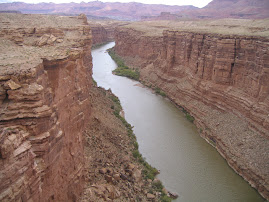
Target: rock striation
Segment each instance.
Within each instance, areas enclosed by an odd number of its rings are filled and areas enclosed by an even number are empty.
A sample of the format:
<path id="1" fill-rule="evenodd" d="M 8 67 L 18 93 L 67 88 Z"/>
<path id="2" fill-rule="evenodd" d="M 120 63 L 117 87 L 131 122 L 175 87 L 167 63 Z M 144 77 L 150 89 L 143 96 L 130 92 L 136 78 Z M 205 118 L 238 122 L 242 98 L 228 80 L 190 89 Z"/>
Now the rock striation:
<path id="1" fill-rule="evenodd" d="M 0 201 L 76 201 L 82 192 L 84 184 L 83 176 L 84 164 L 83 136 L 84 126 L 87 122 L 91 113 L 91 104 L 88 99 L 91 86 L 91 69 L 92 65 L 91 54 L 91 31 L 86 16 L 72 17 L 8 14 L 0 14 L 0 55 L 1 59 L 0 70 L 0 187 Z"/>
<path id="2" fill-rule="evenodd" d="M 108 36 L 108 32 L 107 31 L 101 24 L 91 23 L 90 26 L 91 26 L 92 34 L 92 43 L 93 45 L 100 44 L 107 42 L 110 40 Z"/>
<path id="3" fill-rule="evenodd" d="M 99 45 L 114 40 L 114 34 L 116 27 L 126 24 L 128 24 L 128 23 L 120 21 L 112 20 L 114 21 L 104 20 L 88 20 L 88 22 L 91 28 L 92 34 L 92 42 L 93 46 L 95 45 Z"/>
<path id="4" fill-rule="evenodd" d="M 161 88 L 172 101 L 186 110 L 195 118 L 195 122 L 202 136 L 215 147 L 233 169 L 257 189 L 262 196 L 269 200 L 269 77 L 269 36 L 260 36 L 253 33 L 248 35 L 238 34 L 222 34 L 205 31 L 176 30 L 176 28 L 163 27 L 164 32 L 153 31 L 149 28 L 152 24 L 140 23 L 117 28 L 115 36 L 116 45 L 115 49 L 116 53 L 123 57 L 129 66 L 140 70 L 141 79 L 145 84 Z M 161 25 L 155 25 L 154 30 L 161 29 Z"/>

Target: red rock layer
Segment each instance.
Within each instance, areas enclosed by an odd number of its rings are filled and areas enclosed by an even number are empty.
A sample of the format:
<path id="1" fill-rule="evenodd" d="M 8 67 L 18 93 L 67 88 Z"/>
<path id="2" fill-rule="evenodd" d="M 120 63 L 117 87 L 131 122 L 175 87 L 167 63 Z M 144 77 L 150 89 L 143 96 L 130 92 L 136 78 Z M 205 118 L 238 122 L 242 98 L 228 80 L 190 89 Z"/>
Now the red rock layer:
<path id="1" fill-rule="evenodd" d="M 63 36 L 59 43 L 68 38 L 76 40 L 75 47 L 64 57 L 59 57 L 55 56 L 50 57 L 44 56 L 38 65 L 32 67 L 26 70 L 20 68 L 23 64 L 17 66 L 12 73 L 5 73 L 0 76 L 1 104 L 0 109 L 0 182 L 0 201 L 76 201 L 83 190 L 83 172 L 84 166 L 83 135 L 84 127 L 91 112 L 91 106 L 88 99 L 91 86 L 91 69 L 92 65 L 91 56 L 91 36 L 89 26 L 85 24 L 85 19 L 81 20 L 77 20 L 77 25 L 72 28 L 64 28 L 58 27 L 57 30 L 62 32 Z M 33 38 L 40 34 L 36 33 L 29 34 L 26 29 L 23 29 L 24 37 L 28 36 Z M 52 28 L 48 28 L 45 34 L 50 34 L 57 35 Z M 55 22 L 61 21 L 61 17 L 55 17 Z M 46 45 L 41 48 L 45 50 L 50 46 Z M 54 18 L 48 16 L 48 20 Z M 74 33 L 73 38 L 69 36 Z M 26 47 L 24 43 L 20 46 Z M 72 18 L 65 18 L 64 21 Z"/>
<path id="2" fill-rule="evenodd" d="M 133 29 L 123 28 L 118 29 L 115 35 L 116 45 L 115 49 L 118 54 L 124 57 L 128 65 L 135 68 L 139 68 L 141 73 L 141 79 L 148 84 L 160 87 L 172 101 L 183 107 L 195 117 L 195 123 L 200 130 L 202 136 L 212 143 L 233 169 L 241 175 L 267 199 L 269 199 L 269 151 L 269 49 L 268 38 L 256 37 L 233 36 L 173 31 L 164 31 L 163 36 L 149 36 Z"/>
<path id="3" fill-rule="evenodd" d="M 91 20 L 89 22 L 92 32 L 92 41 L 93 45 L 95 45 L 104 43 L 115 40 L 114 39 L 114 32 L 117 26 L 121 25 L 122 24 L 126 24 L 126 23 L 119 21 L 104 21 L 106 20 L 100 21 L 95 21 Z"/>
<path id="4" fill-rule="evenodd" d="M 98 44 L 105 43 L 103 42 L 108 42 L 110 40 L 108 34 L 107 30 L 101 25 L 97 24 L 93 24 L 91 25 L 92 35 L 92 41 L 93 45 Z"/>

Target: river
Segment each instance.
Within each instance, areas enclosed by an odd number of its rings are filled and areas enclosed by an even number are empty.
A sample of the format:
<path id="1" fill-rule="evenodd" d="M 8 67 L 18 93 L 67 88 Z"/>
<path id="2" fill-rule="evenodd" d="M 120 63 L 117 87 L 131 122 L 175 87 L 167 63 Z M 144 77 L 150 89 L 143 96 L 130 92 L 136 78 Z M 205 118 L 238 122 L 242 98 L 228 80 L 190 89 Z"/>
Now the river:
<path id="1" fill-rule="evenodd" d="M 196 202 L 200 201 L 213 202 L 240 202 L 255 202 L 264 201 L 262 197 L 245 181 L 231 169 L 217 151 L 203 139 L 199 135 L 195 126 L 186 119 L 183 113 L 176 108 L 173 104 L 163 97 L 156 95 L 149 89 L 143 87 L 137 82 L 124 77 L 117 76 L 112 74 L 112 70 L 116 68 L 116 65 L 105 50 L 112 47 L 116 44 L 112 42 L 92 51 L 93 61 L 93 77 L 96 81 L 98 85 L 106 89 L 110 88 L 115 95 L 119 97 L 123 108 L 125 112 L 125 117 L 128 122 L 134 126 L 134 132 L 137 138 L 140 152 L 150 164 L 160 170 L 158 177 L 169 191 L 176 192 L 179 196 L 176 201 L 185 202 Z"/>

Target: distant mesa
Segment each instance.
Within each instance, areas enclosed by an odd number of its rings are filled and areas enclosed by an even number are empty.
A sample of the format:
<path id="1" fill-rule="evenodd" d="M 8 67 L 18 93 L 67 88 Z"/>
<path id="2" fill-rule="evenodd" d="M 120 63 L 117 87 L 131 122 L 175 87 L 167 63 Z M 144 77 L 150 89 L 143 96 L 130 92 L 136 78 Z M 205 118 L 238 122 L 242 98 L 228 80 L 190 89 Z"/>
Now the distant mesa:
<path id="1" fill-rule="evenodd" d="M 21 15 L 21 12 L 20 11 L 12 10 L 0 10 L 0 13 L 20 13 Z"/>
<path id="2" fill-rule="evenodd" d="M 133 2 L 129 3 L 121 3 L 117 2 L 111 3 L 106 3 L 98 1 L 89 2 L 57 4 L 51 3 L 28 4 L 19 2 L 11 3 L 0 3 L 0 12 L 19 12 L 33 14 L 50 14 L 73 15 L 77 15 L 81 13 L 84 13 L 92 19 L 97 18 L 109 18 L 119 20 L 126 20 L 130 21 L 143 20 L 176 20 L 182 18 L 190 18 L 203 19 L 207 18 L 211 19 L 226 18 L 249 18 L 258 19 L 269 18 L 269 0 L 214 0 L 202 9 L 192 6 L 182 6 L 156 5 L 137 3 Z"/>

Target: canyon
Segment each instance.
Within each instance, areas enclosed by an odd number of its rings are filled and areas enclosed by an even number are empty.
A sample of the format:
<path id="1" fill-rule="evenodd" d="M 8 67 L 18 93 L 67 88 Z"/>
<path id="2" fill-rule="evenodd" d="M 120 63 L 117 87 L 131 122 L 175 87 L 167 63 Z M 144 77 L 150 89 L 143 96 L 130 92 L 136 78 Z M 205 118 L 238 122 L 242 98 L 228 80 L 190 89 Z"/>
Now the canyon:
<path id="1" fill-rule="evenodd" d="M 129 24 L 127 23 L 122 21 L 110 20 L 96 20 L 88 19 L 88 24 L 90 25 L 92 34 L 92 42 L 93 48 L 96 44 L 97 46 L 114 40 L 114 38 L 115 28 L 122 25 Z"/>
<path id="2" fill-rule="evenodd" d="M 94 83 L 92 77 L 92 58 L 91 54 L 92 42 L 92 32 L 85 15 L 73 16 L 26 15 L 10 13 L 0 14 L 0 103 L 0 201 L 99 201 L 116 200 L 120 201 L 137 199 L 146 201 L 149 197 L 157 200 L 160 196 L 148 193 L 152 189 L 153 183 L 145 180 L 142 173 L 145 167 L 134 158 L 132 153 L 135 148 L 134 143 L 134 136 L 126 127 L 122 120 L 116 117 L 114 109 L 120 104 L 113 101 L 118 99 L 110 92 L 97 87 Z"/>
<path id="3" fill-rule="evenodd" d="M 269 115 L 269 71 L 268 21 L 238 20 L 225 20 L 205 21 L 171 22 L 167 21 L 159 22 L 138 22 L 116 28 L 115 36 L 115 52 L 124 59 L 127 65 L 140 71 L 140 79 L 142 83 L 153 88 L 159 87 L 174 103 L 195 118 L 194 122 L 201 136 L 214 146 L 232 168 L 255 188 L 264 198 L 269 199 Z"/>
<path id="4" fill-rule="evenodd" d="M 114 116 L 119 103 L 112 93 L 96 86 L 92 78 L 92 58 L 91 53 L 92 45 L 97 45 L 116 39 L 115 52 L 123 58 L 128 66 L 139 70 L 141 83 L 152 88 L 160 88 L 179 109 L 194 117 L 194 122 L 201 136 L 214 146 L 232 168 L 255 188 L 265 199 L 269 199 L 269 48 L 269 20 L 239 20 L 233 19 L 180 21 L 140 22 L 130 23 L 115 21 L 102 21 L 90 20 L 83 14 L 76 16 L 59 16 L 7 13 L 0 13 L 0 127 L 0 201 L 94 201 L 113 200 L 117 201 L 132 200 L 160 200 L 160 194 L 152 188 L 157 179 L 145 180 L 143 172 L 146 168 L 132 155 L 135 149 L 134 138 L 124 119 Z M 16 6 L 26 5 L 19 3 L 11 3 L 11 9 L 16 10 Z M 209 7 L 218 7 L 220 1 L 215 1 Z M 170 14 L 164 11 L 163 16 L 170 19 Z M 244 1 L 232 1 L 243 5 Z M 131 16 L 136 19 L 143 14 Z M 173 18 L 178 14 L 171 14 Z M 104 3 L 94 2 L 99 5 Z"/>

